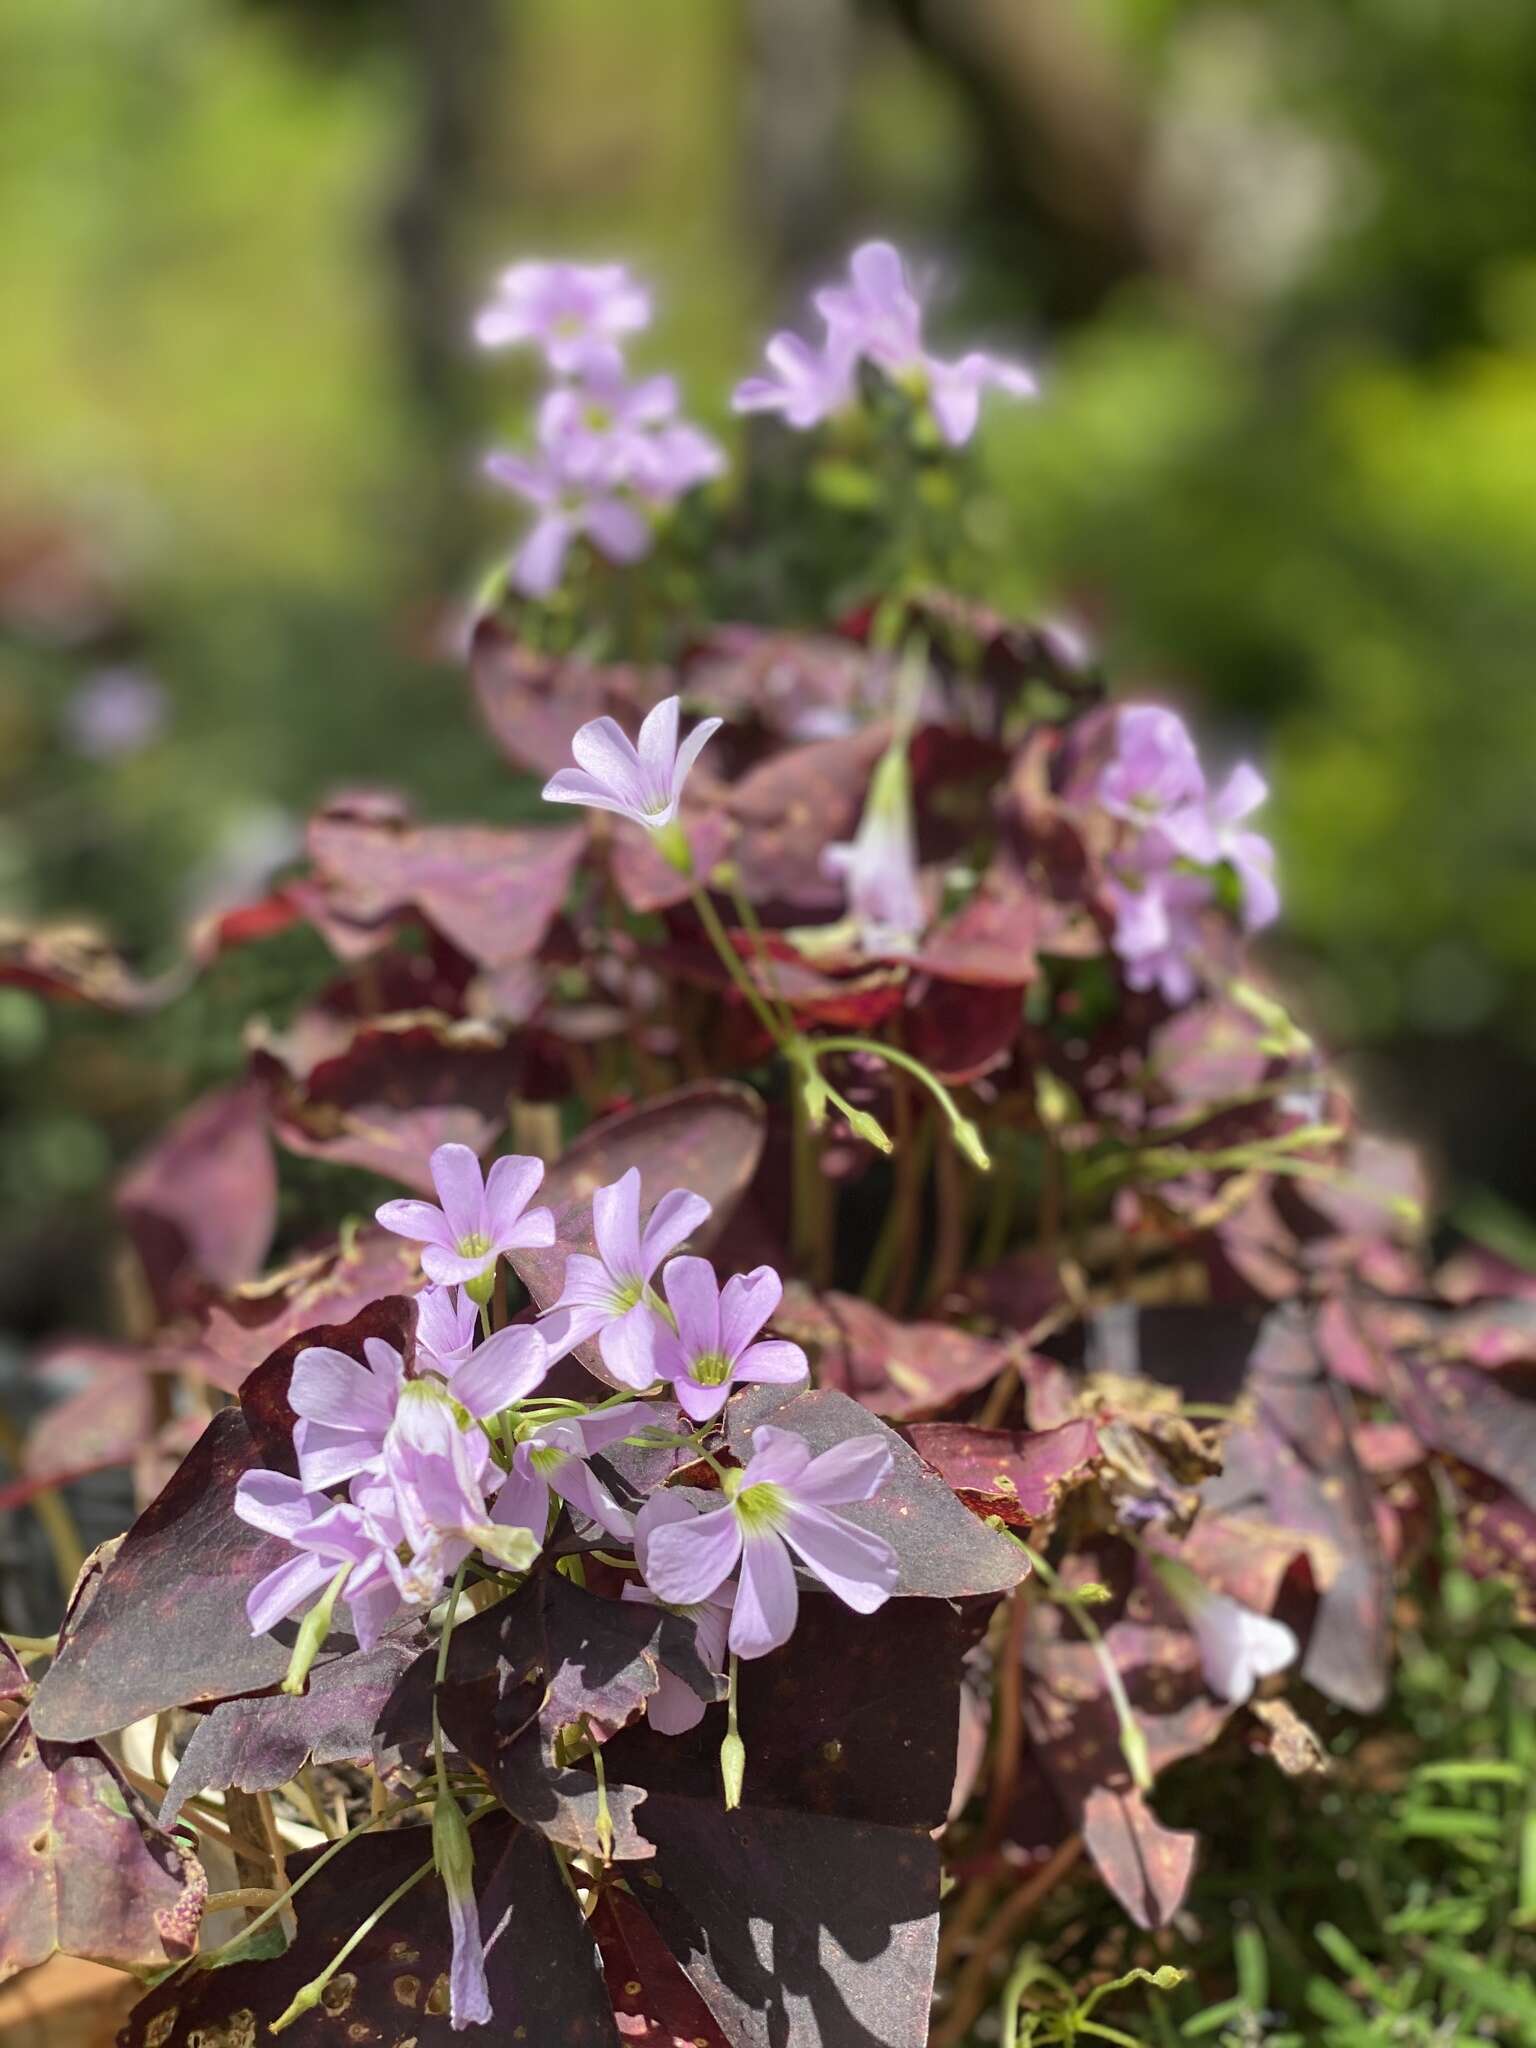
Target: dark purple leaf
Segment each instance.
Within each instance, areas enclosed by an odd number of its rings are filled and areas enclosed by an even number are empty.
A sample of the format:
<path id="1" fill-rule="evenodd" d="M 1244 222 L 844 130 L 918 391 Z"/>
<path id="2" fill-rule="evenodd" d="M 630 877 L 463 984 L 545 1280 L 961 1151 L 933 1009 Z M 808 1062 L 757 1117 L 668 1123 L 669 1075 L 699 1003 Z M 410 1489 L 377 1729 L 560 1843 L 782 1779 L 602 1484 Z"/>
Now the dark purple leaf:
<path id="1" fill-rule="evenodd" d="M 0 1982 L 58 1952 L 124 1968 L 155 1969 L 185 1957 L 195 1945 L 207 1884 L 198 1860 L 155 1825 L 132 1788 L 95 1744 L 73 1745 L 39 1741 L 27 1716 L 21 1717 L 0 1748 Z"/>
<path id="2" fill-rule="evenodd" d="M 591 1936 L 548 1848 L 538 1837 L 494 1814 L 472 1830 L 482 1936 L 490 1943 L 486 1960 L 489 1993 L 496 2018 L 486 2038 L 573 2048 L 617 2048 L 617 2036 Z M 282 1956 L 205 1971 L 185 1970 L 159 1984 L 134 2010 L 120 2040 L 123 2048 L 209 2048 L 212 2043 L 260 2042 L 297 1992 L 321 1972 L 368 1915 L 432 1856 L 430 1829 L 411 1827 L 360 1838 L 298 1893 L 298 1934 Z M 323 1991 L 320 2002 L 292 2024 L 287 2036 L 297 2048 L 342 2048 L 342 2044 L 415 2044 L 415 2048 L 442 2048 L 464 2037 L 451 2031 L 448 1988 L 451 1942 L 446 1900 L 430 1869 L 364 1936 Z M 292 1860 L 289 1874 L 299 1875 L 313 1856 Z"/>
<path id="3" fill-rule="evenodd" d="M 1523 1508 L 1536 1514 L 1536 1400 L 1522 1397 L 1502 1384 L 1498 1374 L 1470 1365 L 1395 1359 L 1388 1381 L 1388 1395 L 1424 1443 L 1471 1466 L 1499 1484 Z"/>
<path id="4" fill-rule="evenodd" d="M 1168 1925 L 1185 1899 L 1193 1873 L 1200 1840 L 1196 1833 L 1171 1829 L 1158 1820 L 1141 1793 L 1132 1786 L 1095 1785 L 1084 1800 L 1078 1821 L 1086 1848 L 1105 1881 L 1137 1925 L 1150 1929 Z"/>
<path id="5" fill-rule="evenodd" d="M 285 1675 L 296 1624 L 289 1622 L 273 1634 L 252 1637 L 244 1609 L 256 1581 L 291 1554 L 281 1539 L 258 1532 L 233 1514 L 234 1493 L 242 1473 L 257 1466 L 293 1471 L 286 1387 L 293 1356 L 307 1342 L 335 1346 L 360 1357 L 363 1338 L 378 1334 L 409 1348 L 410 1307 L 399 1299 L 374 1305 L 346 1326 L 321 1326 L 284 1345 L 252 1379 L 239 1409 L 220 1410 L 160 1495 L 133 1525 L 74 1617 L 34 1701 L 34 1723 L 48 1740 L 77 1741 L 115 1730 L 166 1708 L 268 1690 Z M 349 1638 L 336 1636 L 334 1655 L 353 1648 Z"/>
<path id="6" fill-rule="evenodd" d="M 383 1640 L 371 1651 L 339 1656 L 315 1666 L 306 1693 L 296 1698 L 281 1694 L 226 1700 L 200 1720 L 186 1747 L 160 1810 L 161 1825 L 171 1825 L 185 1801 L 203 1790 L 236 1787 L 247 1792 L 271 1790 L 290 1781 L 308 1758 L 317 1764 L 369 1759 L 380 1711 L 420 1649 L 420 1636 L 414 1642 Z"/>
<path id="7" fill-rule="evenodd" d="M 856 1616 L 823 1592 L 803 1596 L 796 1630 L 785 1648 L 739 1667 L 739 1725 L 746 1752 L 746 1802 L 910 1828 L 940 1827 L 946 1818 L 954 1781 L 962 1658 L 986 1617 L 936 1600 L 914 1607 L 891 1603 L 870 1616 Z M 689 1733 L 662 1737 L 640 1722 L 604 1746 L 609 1780 L 703 1797 L 718 1780 L 718 1753 L 725 1731 L 725 1708 L 718 1705 Z"/>
<path id="8" fill-rule="evenodd" d="M 970 986 L 990 986 L 1018 991 L 1034 979 L 1037 970 L 1035 947 L 1040 929 L 1040 906 L 1034 894 L 1008 870 L 1000 869 L 984 877 L 979 888 L 962 908 L 930 930 L 913 963 L 938 979 Z"/>
<path id="9" fill-rule="evenodd" d="M 901 1438 L 843 1393 L 829 1388 L 785 1396 L 785 1389 L 763 1387 L 733 1397 L 726 1410 L 729 1445 L 743 1463 L 750 1455 L 751 1429 L 765 1422 L 801 1435 L 817 1454 L 848 1438 L 874 1435 L 885 1441 L 893 1456 L 893 1474 L 881 1493 L 870 1503 L 838 1509 L 840 1514 L 883 1537 L 896 1552 L 902 1569 L 896 1595 L 957 1599 L 1005 1592 L 1024 1577 L 1028 1568 L 1017 1544 L 977 1522 L 951 1489 Z"/>
<path id="10" fill-rule="evenodd" d="M 716 1786 L 709 1797 L 654 1794 L 644 1809 L 645 1828 L 657 1846 L 655 1863 L 640 1870 L 635 1894 L 735 2048 L 922 2048 L 927 2041 L 937 1947 L 939 1858 L 935 1844 L 921 1833 L 751 1805 L 725 1813 Z"/>
<path id="11" fill-rule="evenodd" d="M 230 1289 L 258 1272 L 270 1246 L 276 1221 L 277 1184 L 265 1107 L 259 1090 L 244 1084 L 201 1097 L 130 1167 L 116 1190 L 115 1203 L 132 1237 L 162 1313 L 167 1315 L 198 1284 Z"/>
<path id="12" fill-rule="evenodd" d="M 728 792 L 725 808 L 739 828 L 733 854 L 743 892 L 750 901 L 772 904 L 800 914 L 839 912 L 844 904 L 844 883 L 823 871 L 822 852 L 828 844 L 851 840 L 856 832 L 873 770 L 890 737 L 888 727 L 878 722 L 847 735 L 784 750 L 745 774 Z"/>
<path id="13" fill-rule="evenodd" d="M 608 1993 L 626 2048 L 731 2048 L 710 2012 L 647 1916 L 628 1893 L 614 1886 L 604 1890 L 588 1923 L 600 1950 Z"/>
<path id="14" fill-rule="evenodd" d="M 1082 1418 L 1045 1432 L 979 1428 L 964 1424 L 915 1424 L 906 1433 L 915 1447 L 978 1516 L 996 1515 L 1011 1525 L 1024 1526 L 1053 1517 L 1064 1490 L 1081 1481 L 1100 1458 L 1097 1434 L 1091 1421 Z"/>

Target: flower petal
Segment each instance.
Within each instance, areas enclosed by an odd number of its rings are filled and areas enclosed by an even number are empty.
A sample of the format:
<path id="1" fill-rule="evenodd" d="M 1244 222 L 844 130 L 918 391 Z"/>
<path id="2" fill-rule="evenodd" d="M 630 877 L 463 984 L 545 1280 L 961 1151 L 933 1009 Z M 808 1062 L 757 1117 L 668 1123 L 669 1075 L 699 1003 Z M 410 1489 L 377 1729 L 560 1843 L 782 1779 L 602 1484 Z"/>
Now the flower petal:
<path id="1" fill-rule="evenodd" d="M 311 1521 L 317 1511 L 323 1511 L 324 1503 L 315 1501 L 313 1494 L 291 1475 L 262 1469 L 245 1472 L 238 1481 L 233 1504 L 236 1515 L 251 1526 L 288 1538 Z"/>
<path id="2" fill-rule="evenodd" d="M 788 1384 L 809 1377 L 809 1367 L 806 1355 L 801 1347 L 786 1340 L 769 1340 L 749 1347 L 735 1362 L 733 1376 L 737 1382 Z"/>
<path id="3" fill-rule="evenodd" d="M 799 1481 L 811 1463 L 810 1447 L 802 1436 L 772 1425 L 762 1425 L 752 1432 L 753 1453 L 745 1467 L 742 1484 L 768 1483 L 793 1486 L 796 1493 L 800 1492 Z"/>
<path id="4" fill-rule="evenodd" d="M 448 1143 L 435 1148 L 430 1159 L 430 1171 L 454 1242 L 483 1231 L 485 1219 L 485 1187 L 479 1159 L 471 1148 L 461 1143 Z"/>
<path id="5" fill-rule="evenodd" d="M 707 1259 L 692 1255 L 681 1255 L 668 1261 L 662 1279 L 667 1301 L 676 1319 L 679 1344 L 688 1361 L 718 1353 L 721 1349 L 720 1290 L 713 1266 Z"/>
<path id="6" fill-rule="evenodd" d="M 534 1156 L 510 1155 L 498 1158 L 493 1164 L 485 1185 L 484 1212 L 485 1226 L 493 1244 L 502 1250 L 511 1244 L 513 1234 L 529 1202 L 544 1178 L 544 1161 Z"/>
<path id="7" fill-rule="evenodd" d="M 637 1168 L 631 1167 L 615 1183 L 597 1190 L 592 1199 L 594 1238 L 604 1267 L 615 1280 L 633 1280 L 641 1277 L 641 1242 L 639 1220 L 641 1178 Z"/>
<path id="8" fill-rule="evenodd" d="M 720 1295 L 719 1327 L 720 1347 L 728 1359 L 734 1360 L 749 1345 L 780 1303 L 783 1291 L 780 1277 L 771 1266 L 762 1265 L 745 1275 L 737 1274 L 728 1279 Z"/>
<path id="9" fill-rule="evenodd" d="M 573 1508 L 620 1541 L 630 1541 L 633 1529 L 633 1518 L 618 1502 L 608 1488 L 581 1458 L 570 1458 L 548 1475 L 551 1487 Z"/>
<path id="10" fill-rule="evenodd" d="M 663 1195 L 648 1219 L 639 1243 L 639 1275 L 648 1282 L 659 1264 L 708 1219 L 712 1212 L 711 1205 L 704 1197 L 678 1188 Z"/>
<path id="11" fill-rule="evenodd" d="M 638 756 L 633 745 L 614 719 L 605 716 L 589 722 L 578 730 L 572 739 L 572 752 L 577 763 L 626 807 L 643 811 L 646 795 Z"/>
<path id="12" fill-rule="evenodd" d="M 675 694 L 658 702 L 647 714 L 640 729 L 637 749 L 641 772 L 648 798 L 657 801 L 671 793 L 672 772 L 677 758 L 680 700 Z"/>
<path id="13" fill-rule="evenodd" d="M 728 1633 L 729 1648 L 742 1659 L 766 1655 L 786 1642 L 793 1632 L 798 1615 L 798 1594 L 790 1553 L 778 1535 L 766 1530 L 746 1540 L 742 1549 L 739 1584 Z"/>
<path id="14" fill-rule="evenodd" d="M 516 1456 L 491 1509 L 491 1521 L 499 1526 L 529 1529 L 542 1544 L 548 1526 L 550 1487 L 521 1454 Z"/>
<path id="15" fill-rule="evenodd" d="M 375 1431 L 381 1436 L 392 1420 L 400 1381 L 383 1379 L 342 1352 L 326 1347 L 307 1347 L 295 1357 L 289 1388 L 289 1404 L 301 1418 L 355 1431 Z M 398 1375 L 399 1356 L 391 1352 Z"/>
<path id="16" fill-rule="evenodd" d="M 326 1584 L 333 1574 L 333 1567 L 313 1555 L 299 1554 L 286 1561 L 259 1581 L 248 1596 L 246 1610 L 252 1634 L 265 1634 L 305 1603 Z"/>
<path id="17" fill-rule="evenodd" d="M 448 1248 L 454 1242 L 448 1219 L 437 1206 L 419 1200 L 399 1199 L 386 1202 L 375 1211 L 375 1220 L 384 1229 L 421 1244 L 433 1244 Z"/>
<path id="18" fill-rule="evenodd" d="M 719 716 L 701 719 L 679 748 L 671 777 L 670 792 L 674 802 L 680 795 L 685 782 L 702 749 L 724 722 Z"/>
<path id="19" fill-rule="evenodd" d="M 651 1528 L 647 1543 L 646 1580 L 659 1599 L 673 1605 L 690 1606 L 704 1602 L 732 1575 L 742 1554 L 741 1527 L 734 1507 L 728 1504 L 691 1520 Z"/>
<path id="20" fill-rule="evenodd" d="M 660 1327 L 655 1313 L 643 1303 L 637 1303 L 623 1315 L 603 1328 L 599 1341 L 600 1353 L 609 1372 L 620 1384 L 638 1391 L 650 1387 L 658 1377 L 656 1354 Z"/>
<path id="21" fill-rule="evenodd" d="M 893 1464 L 892 1453 L 881 1437 L 873 1434 L 845 1439 L 809 1461 L 793 1484 L 795 1501 L 826 1507 L 872 1499 L 889 1478 Z"/>
<path id="22" fill-rule="evenodd" d="M 422 1268 L 431 1280 L 441 1285 L 459 1285 L 478 1278 L 496 1264 L 496 1253 L 473 1257 L 463 1257 L 456 1252 L 433 1245 L 423 1246 L 421 1257 Z"/>
<path id="23" fill-rule="evenodd" d="M 856 1612 L 871 1613 L 884 1604 L 896 1587 L 900 1566 L 894 1550 L 883 1539 L 823 1509 L 795 1504 L 787 1510 L 783 1528 L 784 1539 L 820 1581 Z"/>
<path id="24" fill-rule="evenodd" d="M 527 1324 L 503 1327 L 484 1342 L 449 1376 L 451 1394 L 477 1419 L 483 1419 L 524 1398 L 545 1379 L 550 1363 L 548 1348 L 538 1328 Z"/>

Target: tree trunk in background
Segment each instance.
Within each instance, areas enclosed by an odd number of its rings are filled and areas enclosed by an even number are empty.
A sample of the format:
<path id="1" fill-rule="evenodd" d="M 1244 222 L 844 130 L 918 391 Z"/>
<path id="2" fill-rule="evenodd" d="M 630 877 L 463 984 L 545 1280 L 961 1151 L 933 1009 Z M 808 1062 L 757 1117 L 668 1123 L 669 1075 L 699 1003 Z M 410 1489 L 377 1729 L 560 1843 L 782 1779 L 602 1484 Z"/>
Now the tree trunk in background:
<path id="1" fill-rule="evenodd" d="M 1182 269 L 1176 225 L 1152 217 L 1146 203 L 1148 131 L 1141 105 L 1111 52 L 1083 20 L 1075 0 L 888 0 L 894 16 L 926 56 L 950 75 L 969 101 L 978 131 L 991 219 L 985 232 L 998 260 L 1027 267 L 1038 278 L 1041 306 L 1048 317 L 1071 321 L 1090 316 L 1116 286 L 1136 275 Z"/>
<path id="2" fill-rule="evenodd" d="M 858 27 L 850 0 L 746 0 L 747 47 L 744 66 L 745 130 L 743 165 L 747 214 L 769 244 L 777 271 L 796 279 L 841 247 L 844 222 L 838 201 L 846 190 L 846 137 L 848 104 L 855 64 Z"/>
<path id="3" fill-rule="evenodd" d="M 477 413 L 467 367 L 469 320 L 486 281 L 468 274 L 476 211 L 494 182 L 493 137 L 504 88 L 504 40 L 500 0 L 405 0 L 391 39 L 407 75 L 414 132 L 403 145 L 401 183 L 387 222 L 398 290 L 400 328 L 409 386 L 423 427 L 425 499 L 414 522 L 425 573 L 443 590 L 458 587 L 473 556 L 476 523 L 462 482 L 466 461 L 476 439 Z"/>

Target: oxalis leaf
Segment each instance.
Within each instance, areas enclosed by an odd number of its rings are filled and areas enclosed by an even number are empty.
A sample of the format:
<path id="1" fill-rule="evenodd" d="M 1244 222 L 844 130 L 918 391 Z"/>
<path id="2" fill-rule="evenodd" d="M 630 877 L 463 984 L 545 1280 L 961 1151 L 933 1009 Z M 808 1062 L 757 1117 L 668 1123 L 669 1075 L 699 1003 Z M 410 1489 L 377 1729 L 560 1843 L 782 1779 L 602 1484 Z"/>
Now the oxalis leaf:
<path id="1" fill-rule="evenodd" d="M 487 1981 L 496 2019 L 486 2038 L 574 2048 L 616 2048 L 618 2038 L 592 1940 L 549 1847 L 535 1834 L 498 1813 L 472 1830 L 481 1935 L 488 1942 Z M 432 1855 L 430 1829 L 415 1826 L 359 1838 L 297 1894 L 297 1937 L 281 1956 L 208 1971 L 185 1970 L 161 1983 L 135 2008 L 120 2039 L 121 2048 L 208 2048 L 216 2042 L 255 2048 L 298 1991 L 318 1975 L 371 1912 Z M 283 2038 L 299 2048 L 337 2048 L 337 2044 L 414 2042 L 420 2048 L 465 2038 L 451 2031 L 448 1990 L 451 1942 L 446 1900 L 430 1871 L 363 1938 L 322 1992 L 320 2002 L 291 2025 Z M 313 1856 L 290 1861 L 290 1877 L 301 1874 Z"/>
<path id="2" fill-rule="evenodd" d="M 131 1787 L 96 1745 L 40 1742 L 28 1716 L 23 1715 L 0 1746 L 0 1982 L 58 1952 L 130 1969 L 151 1970 L 184 1958 L 194 1945 L 208 1886 L 198 1859 L 156 1826 Z"/>
<path id="3" fill-rule="evenodd" d="M 751 1431 L 765 1422 L 803 1436 L 817 1455 L 847 1438 L 875 1435 L 885 1441 L 894 1459 L 891 1477 L 874 1501 L 838 1509 L 838 1513 L 890 1542 L 901 1563 L 896 1595 L 957 1599 L 1002 1593 L 1026 1576 L 1028 1566 L 1018 1546 L 977 1521 L 946 1482 L 905 1441 L 848 1396 L 835 1389 L 818 1389 L 785 1397 L 785 1389 L 764 1386 L 733 1397 L 726 1411 L 730 1448 L 743 1463 L 751 1454 Z"/>
<path id="4" fill-rule="evenodd" d="M 241 1474 L 260 1465 L 292 1471 L 291 1416 L 285 1396 L 293 1358 L 308 1343 L 331 1345 L 360 1358 L 363 1339 L 375 1335 L 409 1348 L 412 1310 L 398 1297 L 371 1305 L 347 1324 L 310 1330 L 286 1343 L 243 1387 L 240 1408 L 220 1411 L 160 1495 L 134 1523 L 118 1550 L 67 1620 L 57 1657 L 38 1689 L 32 1716 L 39 1734 L 49 1741 L 79 1741 L 115 1730 L 163 1709 L 269 1690 L 286 1672 L 296 1622 L 266 1636 L 252 1637 L 244 1606 L 254 1584 L 288 1555 L 286 1544 L 239 1521 L 232 1507 Z M 324 1654 L 340 1656 L 356 1648 L 349 1637 L 337 1635 Z"/>

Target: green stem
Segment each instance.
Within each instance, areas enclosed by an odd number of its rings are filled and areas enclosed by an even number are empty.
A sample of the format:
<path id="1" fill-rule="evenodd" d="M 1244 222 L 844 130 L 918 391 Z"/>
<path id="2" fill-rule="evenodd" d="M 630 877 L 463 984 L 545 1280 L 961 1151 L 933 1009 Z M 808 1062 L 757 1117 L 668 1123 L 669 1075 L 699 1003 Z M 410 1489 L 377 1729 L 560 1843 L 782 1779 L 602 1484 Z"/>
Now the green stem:
<path id="1" fill-rule="evenodd" d="M 833 1037 L 814 1041 L 814 1049 L 817 1054 L 837 1052 L 865 1054 L 897 1067 L 909 1074 L 930 1092 L 949 1121 L 959 1148 L 982 1172 L 989 1171 L 991 1163 L 974 1123 L 963 1114 L 950 1091 L 922 1062 L 903 1050 L 868 1039 L 852 1037 Z"/>
<path id="2" fill-rule="evenodd" d="M 1055 1600 L 1068 1610 L 1098 1661 L 1117 1719 L 1122 1752 L 1136 1788 L 1145 1793 L 1152 1788 L 1153 1778 L 1144 1734 L 1135 1716 L 1116 1662 L 1103 1635 L 1075 1593 L 1062 1580 L 1042 1555 L 1011 1531 L 1012 1539 L 1024 1552 L 1036 1574 Z"/>
<path id="3" fill-rule="evenodd" d="M 729 884 L 729 893 L 739 921 L 751 938 L 773 1001 L 779 1014 L 781 1026 L 787 1038 L 797 1036 L 797 1030 L 792 1011 L 779 986 L 775 964 L 768 946 L 766 934 L 754 908 L 742 893 L 734 877 Z"/>
<path id="4" fill-rule="evenodd" d="M 325 1987 L 351 1953 L 380 1920 L 426 1876 L 434 1869 L 434 1861 L 429 1858 L 391 1893 L 365 1918 L 322 1971 L 299 1991 L 281 2016 L 270 2024 L 271 2033 L 281 2032 L 318 2004 Z"/>
<path id="5" fill-rule="evenodd" d="M 780 1053 L 788 1056 L 793 1034 L 787 1036 L 745 968 L 724 927 L 703 883 L 696 881 L 692 894 L 693 903 L 722 963 L 761 1026 Z"/>

